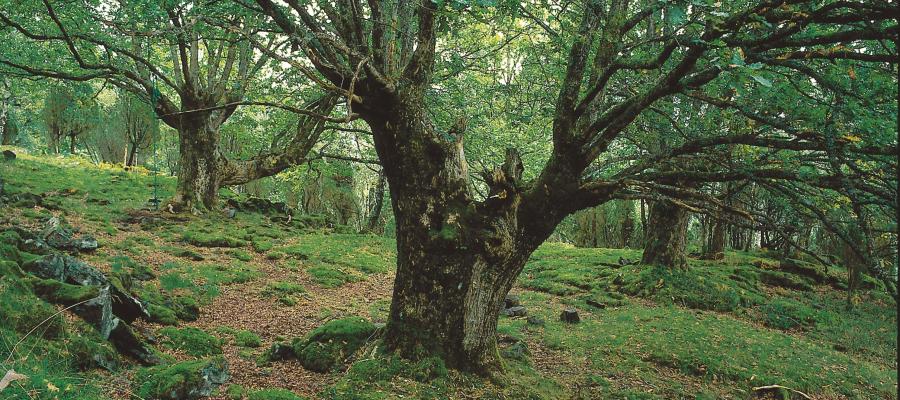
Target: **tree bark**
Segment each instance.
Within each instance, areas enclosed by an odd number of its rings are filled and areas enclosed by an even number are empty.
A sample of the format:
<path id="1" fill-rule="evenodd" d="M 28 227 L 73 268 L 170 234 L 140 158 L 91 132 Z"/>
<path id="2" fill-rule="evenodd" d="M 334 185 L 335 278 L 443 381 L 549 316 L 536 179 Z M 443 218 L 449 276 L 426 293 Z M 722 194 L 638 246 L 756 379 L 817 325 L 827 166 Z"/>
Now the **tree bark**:
<path id="1" fill-rule="evenodd" d="M 702 258 L 712 260 L 720 260 L 724 259 L 725 243 L 726 239 L 725 234 L 725 222 L 719 218 L 713 218 L 711 231 L 709 235 L 709 239 L 707 248 Z"/>
<path id="2" fill-rule="evenodd" d="M 178 176 L 175 195 L 171 202 L 175 210 L 182 211 L 190 211 L 195 212 L 213 208 L 216 203 L 222 178 L 221 172 L 223 156 L 219 152 L 218 146 L 219 136 L 218 128 L 204 121 L 205 118 L 197 118 L 182 125 L 179 131 L 180 151 L 180 162 L 181 170 Z"/>
<path id="3" fill-rule="evenodd" d="M 386 180 L 384 172 L 380 171 L 378 176 L 378 180 L 372 194 L 374 198 L 369 214 L 369 217 L 366 226 L 366 230 L 369 232 L 374 232 L 378 229 L 381 217 L 384 199 Z"/>
<path id="4" fill-rule="evenodd" d="M 673 268 L 683 269 L 687 268 L 687 259 L 685 254 L 686 234 L 689 218 L 689 213 L 671 201 L 665 199 L 651 203 L 646 229 L 647 237 L 641 264 L 658 265 Z"/>
<path id="5" fill-rule="evenodd" d="M 462 129 L 445 134 L 435 132 L 427 120 L 421 103 L 400 98 L 392 104 L 389 100 L 373 102 L 388 109 L 383 112 L 369 112 L 362 104 L 357 108 L 373 130 L 375 143 L 391 195 L 391 204 L 397 226 L 397 269 L 385 344 L 389 350 L 414 359 L 435 355 L 441 357 L 449 367 L 488 375 L 501 369 L 496 340 L 497 321 L 503 300 L 531 253 L 547 237 L 526 239 L 520 229 L 518 207 L 521 197 L 517 184 L 523 170 L 516 151 L 508 151 L 506 162 L 487 178 L 491 189 L 488 199 L 478 203 L 470 197 L 467 167 L 462 148 Z M 545 232 L 548 237 L 552 229 Z"/>

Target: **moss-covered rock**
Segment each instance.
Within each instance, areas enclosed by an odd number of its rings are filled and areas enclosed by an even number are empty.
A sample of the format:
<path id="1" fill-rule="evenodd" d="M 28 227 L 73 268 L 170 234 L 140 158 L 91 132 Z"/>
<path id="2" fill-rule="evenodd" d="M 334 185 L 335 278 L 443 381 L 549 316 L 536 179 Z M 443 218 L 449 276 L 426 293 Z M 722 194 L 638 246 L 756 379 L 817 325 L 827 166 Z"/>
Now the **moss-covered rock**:
<path id="1" fill-rule="evenodd" d="M 248 400 L 304 400 L 305 398 L 297 395 L 290 391 L 289 390 L 273 388 L 274 389 L 263 389 L 250 392 L 248 396 Z"/>
<path id="2" fill-rule="evenodd" d="M 96 286 L 86 286 L 74 285 L 51 279 L 32 278 L 27 281 L 31 286 L 35 294 L 48 301 L 55 303 L 66 305 L 70 305 L 82 302 L 99 296 L 99 288 Z"/>
<path id="3" fill-rule="evenodd" d="M 199 317 L 199 304 L 197 300 L 192 297 L 184 296 L 180 296 L 173 299 L 173 305 L 172 307 L 178 318 L 187 321 L 196 321 Z"/>
<path id="4" fill-rule="evenodd" d="M 65 346 L 70 358 L 72 367 L 77 370 L 85 371 L 97 368 L 103 368 L 112 371 L 116 369 L 120 362 L 118 354 L 109 344 L 95 333 L 83 333 L 76 335 L 71 335 L 66 342 Z"/>
<path id="5" fill-rule="evenodd" d="M 256 334 L 250 331 L 246 330 L 242 330 L 234 333 L 235 345 L 242 347 L 250 347 L 255 348 L 261 346 L 261 338 Z"/>
<path id="6" fill-rule="evenodd" d="M 32 333 L 47 339 L 59 338 L 65 331 L 63 318 L 58 314 L 57 309 L 39 298 L 32 292 L 30 286 L 17 276 L 11 275 L 1 275 L 0 280 L 0 326 L 6 327 L 21 334 L 26 334 L 36 327 L 41 327 Z"/>
<path id="7" fill-rule="evenodd" d="M 158 323 L 164 325 L 174 325 L 177 323 L 178 319 L 177 315 L 175 311 L 167 307 L 154 304 L 148 304 L 148 312 L 150 315 L 150 321 Z"/>
<path id="8" fill-rule="evenodd" d="M 137 375 L 138 379 L 136 383 L 137 393 L 140 398 L 166 400 L 192 400 L 212 395 L 214 389 L 226 382 L 229 376 L 227 363 L 223 357 L 215 357 L 215 358 L 187 361 L 170 365 L 141 369 Z"/>
<path id="9" fill-rule="evenodd" d="M 200 357 L 205 356 L 222 354 L 222 345 L 221 340 L 210 334 L 200 329 L 190 327 L 178 329 L 178 328 L 167 327 L 160 330 L 159 333 L 162 337 L 161 342 L 162 345 L 170 348 L 183 351 L 190 355 Z"/>
<path id="10" fill-rule="evenodd" d="M 375 326 L 370 322 L 360 317 L 352 317 L 331 321 L 316 329 L 306 338 L 302 340 L 295 340 L 292 346 L 295 354 L 303 366 L 310 370 L 320 372 L 327 372 L 342 364 L 345 359 L 354 353 L 370 339 L 376 330 Z"/>

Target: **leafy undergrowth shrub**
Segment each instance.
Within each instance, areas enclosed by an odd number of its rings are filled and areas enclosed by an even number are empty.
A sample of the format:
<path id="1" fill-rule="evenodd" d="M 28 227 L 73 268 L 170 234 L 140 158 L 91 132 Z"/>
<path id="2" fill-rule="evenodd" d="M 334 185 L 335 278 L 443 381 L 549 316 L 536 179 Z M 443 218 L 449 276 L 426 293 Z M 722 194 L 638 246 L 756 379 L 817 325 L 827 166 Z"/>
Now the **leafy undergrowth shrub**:
<path id="1" fill-rule="evenodd" d="M 146 399 L 187 400 L 196 399 L 210 395 L 217 385 L 223 383 L 227 377 L 227 369 L 225 360 L 221 357 L 214 358 L 186 361 L 173 364 L 140 369 L 136 375 L 135 387 L 138 397 Z"/>
<path id="2" fill-rule="evenodd" d="M 202 330 L 193 327 L 179 328 L 165 327 L 158 332 L 161 337 L 160 343 L 164 346 L 173 349 L 182 351 L 189 355 L 197 357 L 222 354 L 222 345 L 221 340 L 210 334 Z"/>
<path id="3" fill-rule="evenodd" d="M 302 285 L 291 282 L 281 281 L 269 282 L 261 293 L 264 296 L 277 298 L 279 302 L 288 306 L 295 305 L 297 302 L 296 295 L 301 294 L 306 292 L 306 289 Z"/>
<path id="4" fill-rule="evenodd" d="M 310 370 L 318 372 L 327 372 L 342 364 L 346 359 L 352 355 L 374 336 L 376 328 L 372 323 L 360 317 L 350 317 L 331 321 L 315 329 L 304 339 L 295 339 L 291 346 L 294 353 L 304 367 Z"/>

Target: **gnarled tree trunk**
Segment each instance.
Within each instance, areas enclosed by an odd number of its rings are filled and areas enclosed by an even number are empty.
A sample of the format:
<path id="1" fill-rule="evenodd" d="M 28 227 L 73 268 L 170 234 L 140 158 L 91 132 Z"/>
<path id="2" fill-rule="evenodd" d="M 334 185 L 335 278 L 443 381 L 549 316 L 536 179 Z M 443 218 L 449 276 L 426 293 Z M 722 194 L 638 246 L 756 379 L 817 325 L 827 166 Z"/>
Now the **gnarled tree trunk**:
<path id="1" fill-rule="evenodd" d="M 223 165 L 223 158 L 218 149 L 219 135 L 218 127 L 208 122 L 207 118 L 199 117 L 185 121 L 179 130 L 180 152 L 180 163 L 181 169 L 177 179 L 176 192 L 172 202 L 175 209 L 180 210 L 202 210 L 209 209 L 215 206 L 222 177 L 220 172 Z"/>
<path id="2" fill-rule="evenodd" d="M 687 259 L 685 254 L 686 234 L 690 214 L 683 208 L 678 206 L 670 200 L 665 199 L 651 203 L 646 229 L 646 243 L 641 262 L 642 264 L 663 266 L 682 269 L 687 268 Z"/>
<path id="3" fill-rule="evenodd" d="M 385 342 L 387 348 L 410 358 L 438 355 L 454 368 L 489 374 L 501 368 L 496 341 L 497 321 L 503 300 L 531 253 L 544 238 L 525 240 L 518 222 L 518 205 L 521 197 L 515 185 L 522 172 L 522 165 L 516 152 L 508 151 L 506 162 L 487 179 L 492 189 L 486 202 L 477 202 L 470 198 L 467 167 L 462 149 L 462 129 L 449 134 L 455 141 L 445 140 L 447 136 L 434 132 L 424 117 L 424 107 L 398 99 L 398 104 L 386 113 L 362 114 L 374 131 L 375 145 L 381 159 L 391 195 L 391 203 L 397 225 L 397 268 L 391 309 Z"/>

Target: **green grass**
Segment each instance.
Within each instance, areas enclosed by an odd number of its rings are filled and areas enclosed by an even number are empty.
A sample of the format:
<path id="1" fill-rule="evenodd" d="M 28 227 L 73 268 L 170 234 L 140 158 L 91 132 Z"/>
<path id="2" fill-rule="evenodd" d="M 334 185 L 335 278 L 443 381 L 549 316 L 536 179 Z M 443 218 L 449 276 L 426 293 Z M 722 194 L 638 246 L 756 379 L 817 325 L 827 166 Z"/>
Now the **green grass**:
<path id="1" fill-rule="evenodd" d="M 287 255 L 301 260 L 309 267 L 308 271 L 319 285 L 333 287 L 362 279 L 365 275 L 377 273 L 384 273 L 394 268 L 396 263 L 395 246 L 392 240 L 378 236 L 350 234 L 308 234 L 301 237 L 296 244 L 280 247 L 278 251 Z"/>

